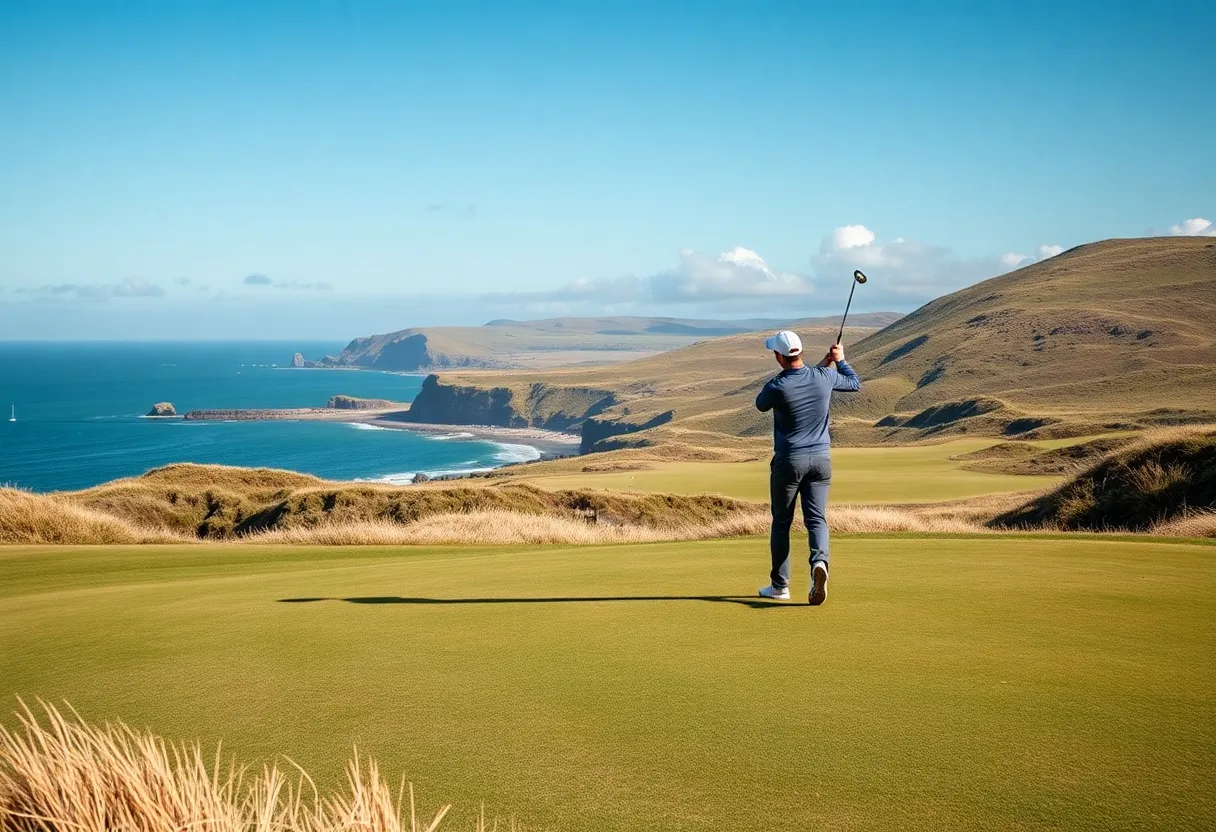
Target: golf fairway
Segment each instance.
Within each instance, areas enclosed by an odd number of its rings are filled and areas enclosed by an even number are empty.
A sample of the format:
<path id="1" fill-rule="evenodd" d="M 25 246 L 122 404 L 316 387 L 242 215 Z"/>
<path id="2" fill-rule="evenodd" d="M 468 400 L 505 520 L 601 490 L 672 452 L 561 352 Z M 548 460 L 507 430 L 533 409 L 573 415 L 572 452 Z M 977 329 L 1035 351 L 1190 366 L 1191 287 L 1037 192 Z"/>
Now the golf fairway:
<path id="1" fill-rule="evenodd" d="M 0 720 L 9 725 L 16 695 L 68 701 L 90 722 L 118 718 L 175 739 L 199 740 L 253 764 L 284 754 L 334 786 L 353 745 L 379 759 L 388 778 L 411 778 L 424 805 L 457 804 L 446 829 L 466 829 L 479 805 L 534 829 L 1198 829 L 1216 825 L 1216 546 L 1093 538 L 844 536 L 835 539 L 827 605 L 768 604 L 750 596 L 768 579 L 766 542 L 756 539 L 607 547 L 500 549 L 304 549 L 226 546 L 0 549 Z M 804 539 L 799 538 L 794 598 L 805 600 Z"/>
<path id="2" fill-rule="evenodd" d="M 993 494 L 1050 488 L 1061 483 L 1061 477 L 1016 475 L 971 471 L 964 468 L 964 461 L 953 457 L 997 444 L 992 438 L 968 438 L 932 445 L 833 448 L 832 503 L 876 504 L 937 502 Z M 761 460 L 739 463 L 678 461 L 672 462 L 648 462 L 642 470 L 527 477 L 538 485 L 549 488 L 599 488 L 611 490 L 685 494 L 717 493 L 732 497 L 763 502 L 769 501 L 769 460 L 766 454 Z M 1070 442 L 1031 443 L 1043 448 L 1064 445 Z"/>

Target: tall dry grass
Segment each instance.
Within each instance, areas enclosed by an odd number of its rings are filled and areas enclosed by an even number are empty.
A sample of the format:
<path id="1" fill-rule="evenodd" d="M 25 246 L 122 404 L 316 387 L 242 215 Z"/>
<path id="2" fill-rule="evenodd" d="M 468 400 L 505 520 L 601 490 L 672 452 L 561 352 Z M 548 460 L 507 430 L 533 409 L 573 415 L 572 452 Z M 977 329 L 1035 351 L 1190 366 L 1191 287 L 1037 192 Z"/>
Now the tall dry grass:
<path id="1" fill-rule="evenodd" d="M 374 760 L 361 761 L 357 753 L 348 765 L 346 789 L 323 795 L 307 773 L 297 767 L 289 774 L 272 764 L 255 771 L 220 762 L 218 749 L 214 762 L 203 756 L 200 745 L 174 744 L 122 724 L 89 725 L 72 710 L 67 716 L 50 704 L 41 703 L 42 718 L 21 702 L 16 729 L 0 728 L 0 829 L 4 832 L 186 832 L 435 832 L 452 807 L 443 805 L 428 821 L 418 819 L 412 785 L 407 788 L 391 789 Z M 475 829 L 487 831 L 483 812 Z"/>
<path id="2" fill-rule="evenodd" d="M 255 543 L 309 545 L 337 545 L 594 544 L 661 542 L 712 539 L 767 534 L 771 520 L 767 511 L 756 510 L 709 522 L 684 524 L 640 525 L 591 524 L 582 519 L 565 516 L 527 514 L 507 511 L 479 511 L 433 515 L 405 525 L 386 520 L 324 524 L 309 528 L 282 529 L 246 536 L 242 542 Z M 835 506 L 829 510 L 829 527 L 836 532 L 975 532 L 983 530 L 978 524 L 954 517 L 921 517 L 908 510 L 865 506 Z"/>
<path id="3" fill-rule="evenodd" d="M 160 529 L 151 529 L 101 511 L 60 501 L 51 496 L 32 493 L 3 487 L 0 491 L 0 543 L 47 544 L 93 543 L 100 544 L 125 544 L 189 542 L 190 538 Z"/>
<path id="4" fill-rule="evenodd" d="M 1216 509 L 1216 428 L 1209 424 L 1151 430 L 1107 455 L 1060 486 L 992 519 L 991 525 L 1028 529 L 1043 528 L 1077 531 L 1127 531 L 1157 534 L 1174 534 L 1178 528 L 1204 528 L 1203 513 Z"/>
<path id="5" fill-rule="evenodd" d="M 1152 530 L 1152 534 L 1175 537 L 1208 538 L 1216 538 L 1216 510 L 1210 509 L 1190 510 L 1173 519 L 1155 526 Z"/>

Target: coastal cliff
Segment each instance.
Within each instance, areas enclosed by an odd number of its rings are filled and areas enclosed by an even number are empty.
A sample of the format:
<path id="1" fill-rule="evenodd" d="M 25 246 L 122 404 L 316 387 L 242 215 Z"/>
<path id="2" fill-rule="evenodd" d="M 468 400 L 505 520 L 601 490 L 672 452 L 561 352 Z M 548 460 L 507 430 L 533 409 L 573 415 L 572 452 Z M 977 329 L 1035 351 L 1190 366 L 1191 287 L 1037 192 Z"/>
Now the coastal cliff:
<path id="1" fill-rule="evenodd" d="M 402 372 L 417 372 L 421 370 L 440 369 L 500 368 L 506 365 L 488 355 L 474 354 L 467 346 L 462 350 L 460 344 L 448 343 L 436 334 L 413 329 L 407 329 L 396 332 L 353 339 L 341 353 L 335 356 L 327 356 L 319 361 L 305 359 L 301 353 L 295 353 L 292 366 L 299 368 L 355 368 Z"/>
<path id="2" fill-rule="evenodd" d="M 628 413 L 598 418 L 619 402 L 612 391 L 588 387 L 567 387 L 541 383 L 512 386 L 486 387 L 448 383 L 436 375 L 429 375 L 404 418 L 408 422 L 453 425 L 479 425 L 516 428 L 530 427 L 574 433 L 581 435 L 580 454 L 609 449 L 604 443 L 612 438 L 658 426 L 671 420 L 674 414 L 669 411 L 645 420 L 630 419 Z"/>

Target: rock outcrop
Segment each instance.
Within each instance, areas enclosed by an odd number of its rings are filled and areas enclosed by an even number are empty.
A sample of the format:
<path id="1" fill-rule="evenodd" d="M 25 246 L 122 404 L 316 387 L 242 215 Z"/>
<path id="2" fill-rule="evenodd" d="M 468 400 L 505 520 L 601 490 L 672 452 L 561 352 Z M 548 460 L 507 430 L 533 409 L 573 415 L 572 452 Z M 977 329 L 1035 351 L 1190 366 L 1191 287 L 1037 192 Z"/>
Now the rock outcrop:
<path id="1" fill-rule="evenodd" d="M 362 398 L 340 394 L 330 398 L 327 406 L 332 409 L 349 410 L 378 410 L 398 408 L 403 410 L 408 408 L 407 404 L 381 399 Z"/>
<path id="2" fill-rule="evenodd" d="M 161 402 L 154 405 L 152 409 L 146 415 L 149 417 L 173 417 L 177 415 L 174 405 L 169 402 Z"/>
<path id="3" fill-rule="evenodd" d="M 187 412 L 183 418 L 189 421 L 260 421 L 293 420 L 327 414 L 329 409 L 321 408 L 289 408 L 287 409 L 223 409 L 195 410 Z"/>
<path id="4" fill-rule="evenodd" d="M 581 426 L 580 454 L 612 450 L 618 447 L 623 447 L 625 443 L 614 443 L 611 439 L 651 429 L 670 422 L 674 417 L 674 411 L 667 411 L 641 422 L 633 422 L 626 420 L 600 420 L 593 418 L 586 419 Z"/>
<path id="5" fill-rule="evenodd" d="M 305 359 L 301 352 L 294 353 L 291 366 L 294 368 L 320 368 L 328 366 L 321 362 Z"/>

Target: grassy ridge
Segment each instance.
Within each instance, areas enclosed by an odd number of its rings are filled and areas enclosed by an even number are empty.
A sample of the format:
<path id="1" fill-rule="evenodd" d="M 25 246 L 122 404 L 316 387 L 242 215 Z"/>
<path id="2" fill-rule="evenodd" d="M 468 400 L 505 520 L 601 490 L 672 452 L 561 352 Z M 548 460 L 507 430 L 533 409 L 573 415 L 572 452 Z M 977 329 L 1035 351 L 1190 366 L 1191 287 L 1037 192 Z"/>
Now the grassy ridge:
<path id="1" fill-rule="evenodd" d="M 333 787 L 353 744 L 378 758 L 391 779 L 404 772 L 429 798 L 458 806 L 449 818 L 458 829 L 481 801 L 534 827 L 575 829 L 1206 828 L 1216 822 L 1216 799 L 1204 785 L 1216 764 L 1216 666 L 1208 659 L 1216 633 L 1216 564 L 1208 547 L 1103 540 L 844 538 L 835 540 L 829 601 L 824 607 L 769 605 L 751 597 L 768 569 L 763 539 L 659 545 L 533 549 L 54 548 L 0 550 L 0 675 L 5 693 L 71 699 L 91 721 L 120 718 L 177 739 L 218 742 L 247 761 L 288 755 Z M 797 569 L 794 589 L 805 593 L 805 574 Z"/>
<path id="2" fill-rule="evenodd" d="M 324 359 L 329 366 L 355 366 L 408 371 L 470 367 L 545 369 L 569 365 L 611 363 L 683 347 L 708 338 L 793 325 L 789 321 L 759 320 L 728 321 L 655 317 L 611 316 L 591 318 L 569 317 L 529 321 L 497 320 L 480 327 L 420 327 L 354 339 L 340 355 Z M 857 314 L 855 324 L 871 332 L 901 317 L 896 313 Z M 810 319 L 797 322 L 800 326 L 823 327 L 831 325 L 832 319 Z"/>

